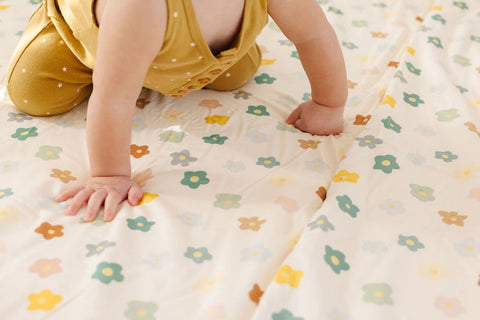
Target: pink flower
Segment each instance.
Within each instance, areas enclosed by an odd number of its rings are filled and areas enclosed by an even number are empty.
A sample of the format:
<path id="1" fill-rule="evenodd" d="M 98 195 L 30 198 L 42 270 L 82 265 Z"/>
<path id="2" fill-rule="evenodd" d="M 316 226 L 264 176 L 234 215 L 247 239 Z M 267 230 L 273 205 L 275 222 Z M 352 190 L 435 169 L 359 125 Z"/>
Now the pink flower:
<path id="1" fill-rule="evenodd" d="M 475 189 L 471 189 L 468 196 L 469 199 L 473 199 L 479 201 L 480 201 L 480 188 L 473 188 Z"/>
<path id="2" fill-rule="evenodd" d="M 36 273 L 40 276 L 38 277 L 44 278 L 48 277 L 53 274 L 62 272 L 60 265 L 61 260 L 57 258 L 53 259 L 40 259 L 35 262 L 29 269 L 31 272 Z"/>
<path id="3" fill-rule="evenodd" d="M 441 297 L 437 297 L 435 300 L 434 307 L 442 311 L 449 317 L 454 317 L 466 311 L 459 300 L 454 298 Z"/>
<path id="4" fill-rule="evenodd" d="M 199 106 L 205 107 L 209 109 L 212 109 L 217 108 L 223 106 L 218 100 L 202 100 L 199 104 Z"/>
<path id="5" fill-rule="evenodd" d="M 282 209 L 284 209 L 286 212 L 291 213 L 295 212 L 299 209 L 297 204 L 296 200 L 284 196 L 280 196 L 280 197 L 276 199 L 275 203 L 281 205 Z"/>

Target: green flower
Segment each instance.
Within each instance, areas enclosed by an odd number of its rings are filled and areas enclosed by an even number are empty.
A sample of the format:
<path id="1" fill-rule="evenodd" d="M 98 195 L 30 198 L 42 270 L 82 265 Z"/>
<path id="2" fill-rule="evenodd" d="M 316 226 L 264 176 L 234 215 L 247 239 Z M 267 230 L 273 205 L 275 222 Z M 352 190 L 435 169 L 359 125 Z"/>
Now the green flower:
<path id="1" fill-rule="evenodd" d="M 163 141 L 167 141 L 175 143 L 179 143 L 182 142 L 183 138 L 185 137 L 185 133 L 183 132 L 177 132 L 172 130 L 168 130 L 160 135 L 160 140 Z"/>
<path id="2" fill-rule="evenodd" d="M 132 230 L 138 230 L 144 232 L 150 231 L 151 227 L 151 226 L 155 224 L 156 223 L 152 221 L 148 221 L 144 216 L 140 216 L 134 219 L 127 219 L 128 225 L 128 227 Z"/>
<path id="3" fill-rule="evenodd" d="M 311 93 L 304 93 L 303 97 L 302 98 L 303 101 L 308 101 L 312 99 Z"/>
<path id="4" fill-rule="evenodd" d="M 385 128 L 388 129 L 392 130 L 400 134 L 402 127 L 398 124 L 389 116 L 385 119 L 380 120 L 383 122 Z"/>
<path id="5" fill-rule="evenodd" d="M 40 146 L 39 150 L 35 155 L 35 156 L 44 160 L 52 160 L 59 159 L 59 154 L 64 150 L 60 147 L 59 147 L 44 145 L 45 146 Z"/>
<path id="6" fill-rule="evenodd" d="M 376 3 L 372 5 L 372 6 L 376 7 L 385 8 L 388 6 L 384 3 Z"/>
<path id="7" fill-rule="evenodd" d="M 380 155 L 375 157 L 375 164 L 373 168 L 374 169 L 382 170 L 384 173 L 391 174 L 394 169 L 398 169 L 400 168 L 397 162 L 395 157 L 391 155 Z"/>
<path id="8" fill-rule="evenodd" d="M 262 73 L 261 75 L 254 78 L 255 82 L 258 84 L 266 83 L 268 84 L 272 84 L 276 79 L 277 78 L 271 77 L 267 74 L 266 73 Z"/>
<path id="9" fill-rule="evenodd" d="M 357 49 L 358 47 L 358 46 L 351 42 L 342 42 L 342 46 L 346 48 L 351 50 L 353 49 Z"/>
<path id="10" fill-rule="evenodd" d="M 329 245 L 325 246 L 325 252 L 324 259 L 326 262 L 332 269 L 336 274 L 339 274 L 342 270 L 346 271 L 350 269 L 350 268 L 349 264 L 345 262 L 345 256 L 342 252 L 335 250 L 333 250 Z"/>
<path id="11" fill-rule="evenodd" d="M 30 3 L 34 4 L 38 4 L 42 2 L 44 0 L 30 0 Z"/>
<path id="12" fill-rule="evenodd" d="M 290 311 L 286 309 L 282 309 L 279 313 L 273 313 L 272 316 L 272 320 L 304 320 L 304 318 L 300 317 L 295 317 Z"/>
<path id="13" fill-rule="evenodd" d="M 121 273 L 122 267 L 118 264 L 114 263 L 102 262 L 97 265 L 97 267 L 96 272 L 91 276 L 93 277 L 91 278 L 100 280 L 102 283 L 107 284 L 114 280 L 115 281 L 120 282 L 124 280 L 124 276 Z"/>
<path id="14" fill-rule="evenodd" d="M 416 236 L 408 236 L 408 237 L 401 235 L 399 235 L 399 239 L 398 244 L 404 246 L 406 246 L 409 250 L 414 252 L 418 250 L 418 249 L 422 249 L 426 247 L 420 242 Z"/>
<path id="15" fill-rule="evenodd" d="M 204 247 L 198 248 L 188 247 L 186 252 L 184 254 L 185 257 L 192 259 L 195 263 L 199 264 L 204 262 L 206 260 L 211 260 L 212 258 L 211 254 L 208 253 L 208 249 Z"/>
<path id="16" fill-rule="evenodd" d="M 419 200 L 423 202 L 432 201 L 436 198 L 433 195 L 434 189 L 431 188 L 426 186 L 422 186 L 414 184 L 410 184 L 410 194 L 412 195 Z"/>
<path id="17" fill-rule="evenodd" d="M 435 153 L 435 158 L 443 160 L 445 162 L 451 162 L 456 159 L 458 158 L 458 156 L 449 151 L 443 151 L 445 152 L 437 151 Z"/>
<path id="18" fill-rule="evenodd" d="M 356 217 L 358 212 L 360 211 L 358 207 L 353 204 L 351 199 L 346 195 L 342 195 L 344 196 L 337 196 L 336 199 L 338 203 L 339 208 L 344 212 L 349 214 L 350 216 L 354 218 Z"/>
<path id="19" fill-rule="evenodd" d="M 416 94 L 409 94 L 405 92 L 404 93 L 404 101 L 414 107 L 418 107 L 418 104 L 424 104 L 424 101 L 420 99 L 420 97 Z"/>
<path id="20" fill-rule="evenodd" d="M 201 184 L 208 184 L 210 180 L 206 178 L 206 174 L 208 174 L 204 171 L 198 171 L 194 172 L 190 171 L 188 171 L 184 173 L 184 177 L 182 181 L 181 182 L 182 185 L 185 185 L 193 189 L 197 189 Z"/>
<path id="21" fill-rule="evenodd" d="M 356 21 L 352 21 L 352 25 L 355 27 L 366 27 L 368 26 L 368 22 L 364 20 L 358 20 Z"/>
<path id="22" fill-rule="evenodd" d="M 480 36 L 475 36 L 471 35 L 471 39 L 470 37 L 471 40 L 476 42 L 480 42 Z"/>
<path id="23" fill-rule="evenodd" d="M 456 86 L 456 87 L 459 91 L 461 94 L 462 94 L 469 91 L 468 89 L 463 87 L 459 85 Z"/>
<path id="24" fill-rule="evenodd" d="M 294 58 L 299 59 L 298 51 L 292 51 L 290 56 Z"/>
<path id="25" fill-rule="evenodd" d="M 428 39 L 427 43 L 431 43 L 437 47 L 438 48 L 444 49 L 443 48 L 441 41 L 438 37 L 428 37 Z"/>
<path id="26" fill-rule="evenodd" d="M 248 111 L 245 112 L 247 113 L 258 116 L 269 116 L 270 114 L 267 110 L 265 106 L 261 105 L 257 105 L 259 106 L 248 106 Z"/>
<path id="27" fill-rule="evenodd" d="M 334 14 L 343 15 L 343 12 L 341 10 L 330 6 L 328 9 L 329 12 L 333 12 Z"/>
<path id="28" fill-rule="evenodd" d="M 232 194 L 217 194 L 216 197 L 216 201 L 214 202 L 214 206 L 218 208 L 226 209 L 227 210 L 233 208 L 239 208 L 240 206 L 239 200 L 240 201 L 241 200 L 241 196 L 240 195 Z"/>
<path id="29" fill-rule="evenodd" d="M 450 122 L 459 117 L 461 117 L 460 116 L 457 109 L 451 108 L 453 109 L 441 110 L 436 112 L 437 118 L 439 121 L 446 122 Z"/>
<path id="30" fill-rule="evenodd" d="M 299 131 L 292 125 L 288 124 L 279 121 L 277 124 L 276 129 L 280 130 L 281 131 L 286 131 L 294 133 L 296 133 Z"/>
<path id="31" fill-rule="evenodd" d="M 124 313 L 125 317 L 130 320 L 155 320 L 154 313 L 159 309 L 156 303 L 153 302 L 135 301 L 136 300 L 128 302 L 128 309 Z"/>
<path id="32" fill-rule="evenodd" d="M 217 134 L 215 134 L 208 137 L 203 137 L 204 142 L 210 144 L 216 144 L 223 145 L 228 138 L 229 137 L 223 137 Z"/>
<path id="33" fill-rule="evenodd" d="M 446 22 L 446 21 L 440 14 L 436 14 L 432 16 L 432 18 L 433 20 L 441 22 L 443 24 L 447 23 Z"/>
<path id="34" fill-rule="evenodd" d="M 389 304 L 390 305 L 394 303 L 391 297 L 392 291 L 391 287 L 385 283 L 371 283 L 363 286 L 362 288 L 364 292 L 363 300 L 366 302 L 370 302 L 379 305 Z"/>
<path id="35" fill-rule="evenodd" d="M 11 189 L 12 188 L 8 188 L 6 189 L 0 189 L 0 199 L 4 198 L 8 196 L 10 196 L 14 194 Z"/>
<path id="36" fill-rule="evenodd" d="M 410 62 L 406 62 L 407 67 L 410 72 L 416 75 L 420 75 L 420 74 L 422 70 L 420 69 L 415 68 Z"/>
<path id="37" fill-rule="evenodd" d="M 470 61 L 471 60 L 467 58 L 459 55 L 454 55 L 453 58 L 453 62 L 458 64 L 462 66 L 468 66 L 472 65 Z"/>
<path id="38" fill-rule="evenodd" d="M 36 132 L 37 128 L 35 127 L 32 127 L 28 128 L 18 128 L 15 133 L 10 136 L 13 138 L 15 138 L 21 141 L 25 141 L 26 139 L 30 137 L 34 137 L 38 136 L 38 133 Z"/>
<path id="39" fill-rule="evenodd" d="M 467 10 L 469 9 L 468 5 L 464 2 L 456 1 L 454 1 L 454 5 L 463 10 Z"/>
<path id="40" fill-rule="evenodd" d="M 266 168 L 273 168 L 274 166 L 278 166 L 281 164 L 273 157 L 269 157 L 267 158 L 263 157 L 259 157 L 257 162 L 255 163 L 258 165 L 263 166 Z"/>

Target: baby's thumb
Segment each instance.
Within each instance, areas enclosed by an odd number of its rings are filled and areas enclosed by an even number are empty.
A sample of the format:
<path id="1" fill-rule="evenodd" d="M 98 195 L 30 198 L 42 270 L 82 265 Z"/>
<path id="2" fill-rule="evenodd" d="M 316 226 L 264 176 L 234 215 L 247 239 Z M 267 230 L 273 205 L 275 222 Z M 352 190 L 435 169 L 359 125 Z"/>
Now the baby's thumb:
<path id="1" fill-rule="evenodd" d="M 141 201 L 143 197 L 143 193 L 141 189 L 138 185 L 134 183 L 128 192 L 128 201 L 130 205 L 135 206 Z"/>
<path id="2" fill-rule="evenodd" d="M 297 107 L 289 116 L 286 120 L 286 123 L 289 124 L 293 124 L 298 120 L 300 119 L 301 111 L 300 107 Z"/>

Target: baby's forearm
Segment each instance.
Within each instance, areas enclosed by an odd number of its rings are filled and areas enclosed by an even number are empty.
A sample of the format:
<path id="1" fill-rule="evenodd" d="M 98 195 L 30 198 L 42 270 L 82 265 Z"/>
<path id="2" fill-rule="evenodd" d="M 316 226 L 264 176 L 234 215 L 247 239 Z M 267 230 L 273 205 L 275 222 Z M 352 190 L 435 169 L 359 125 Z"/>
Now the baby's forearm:
<path id="1" fill-rule="evenodd" d="M 130 146 L 131 130 L 135 105 L 128 105 L 114 104 L 108 101 L 102 101 L 93 94 L 90 99 L 87 114 L 87 141 L 90 163 L 91 176 L 96 177 L 100 176 L 104 177 L 109 176 L 130 176 Z"/>
<path id="2" fill-rule="evenodd" d="M 297 48 L 300 59 L 310 82 L 312 92 L 312 99 L 317 103 L 325 106 L 334 107 L 344 106 L 347 98 L 348 90 L 345 65 L 342 53 L 335 33 L 331 27 L 323 30 L 321 35 L 304 42 L 295 44 Z"/>

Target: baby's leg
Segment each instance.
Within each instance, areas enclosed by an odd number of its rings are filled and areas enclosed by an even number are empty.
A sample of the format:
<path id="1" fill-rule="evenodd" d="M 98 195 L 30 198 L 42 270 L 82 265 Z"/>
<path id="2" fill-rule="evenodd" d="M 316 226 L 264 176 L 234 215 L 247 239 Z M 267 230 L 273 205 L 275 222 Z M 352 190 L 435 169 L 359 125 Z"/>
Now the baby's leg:
<path id="1" fill-rule="evenodd" d="M 262 56 L 260 49 L 257 44 L 254 44 L 240 60 L 227 70 L 211 83 L 206 88 L 217 90 L 226 91 L 234 90 L 242 86 L 250 80 L 254 75 L 257 71 L 261 63 Z"/>
<path id="2" fill-rule="evenodd" d="M 22 37 L 21 43 L 17 49 L 11 62 L 7 74 L 7 89 L 10 99 L 20 111 L 31 115 L 40 116 L 60 114 L 71 109 L 88 96 L 92 89 L 92 71 L 81 63 L 68 48 L 49 19 L 42 4 L 38 11 L 33 15 Z"/>

